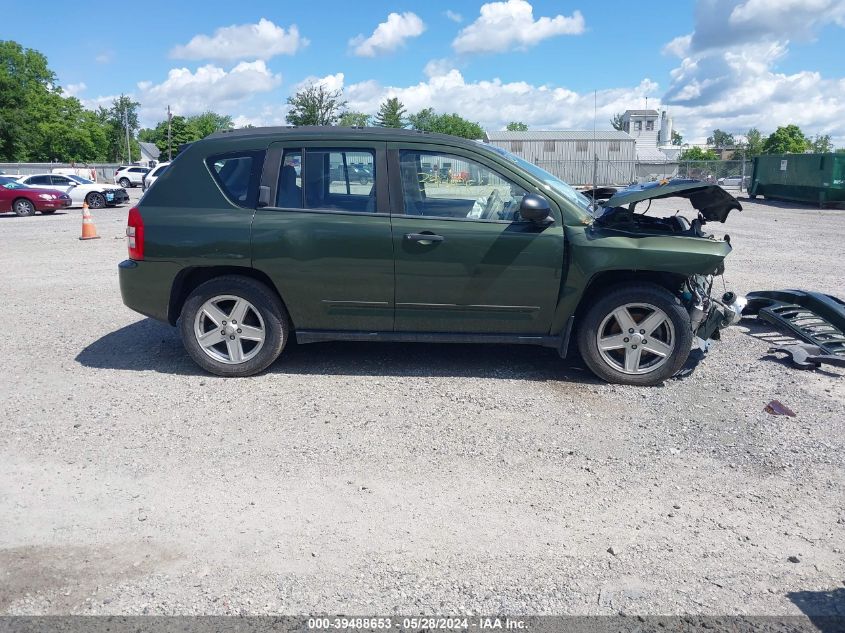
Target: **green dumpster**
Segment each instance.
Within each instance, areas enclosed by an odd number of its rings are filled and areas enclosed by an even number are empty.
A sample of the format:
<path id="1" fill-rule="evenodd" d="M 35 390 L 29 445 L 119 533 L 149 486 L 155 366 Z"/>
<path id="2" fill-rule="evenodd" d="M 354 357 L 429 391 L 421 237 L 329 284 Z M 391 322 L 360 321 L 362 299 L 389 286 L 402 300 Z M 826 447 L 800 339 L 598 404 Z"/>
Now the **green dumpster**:
<path id="1" fill-rule="evenodd" d="M 845 154 L 823 153 L 825 154 L 787 154 L 763 155 L 754 158 L 753 174 L 749 192 L 752 198 L 761 195 L 769 198 L 803 202 L 823 206 L 829 204 L 845 203 Z"/>

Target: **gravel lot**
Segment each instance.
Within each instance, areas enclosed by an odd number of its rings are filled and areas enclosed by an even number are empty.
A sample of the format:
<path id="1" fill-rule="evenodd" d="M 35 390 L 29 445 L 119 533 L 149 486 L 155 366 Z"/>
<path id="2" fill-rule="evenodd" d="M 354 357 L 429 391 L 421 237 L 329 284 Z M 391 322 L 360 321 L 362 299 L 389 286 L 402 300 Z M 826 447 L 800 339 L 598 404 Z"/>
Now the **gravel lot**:
<path id="1" fill-rule="evenodd" d="M 25 218 L 0 215 L 0 301 L 4 307 L 4 386 L 0 409 L 0 614 L 182 614 L 500 612 L 514 614 L 723 613 L 756 614 L 845 613 L 845 468 L 845 371 L 804 372 L 766 358 L 770 329 L 749 320 L 730 330 L 690 376 L 655 389 L 611 386 L 597 382 L 577 361 L 560 361 L 552 350 L 520 347 L 318 344 L 291 348 L 265 375 L 241 380 L 204 376 L 187 357 L 173 328 L 138 316 L 120 303 L 116 266 L 126 253 L 123 237 L 127 207 L 94 214 L 102 240 L 79 242 L 80 212 Z M 844 295 L 845 211 L 746 201 L 724 226 L 734 240 L 725 281 L 735 291 L 795 287 Z M 796 418 L 770 416 L 762 408 L 775 397 L 798 413 Z"/>

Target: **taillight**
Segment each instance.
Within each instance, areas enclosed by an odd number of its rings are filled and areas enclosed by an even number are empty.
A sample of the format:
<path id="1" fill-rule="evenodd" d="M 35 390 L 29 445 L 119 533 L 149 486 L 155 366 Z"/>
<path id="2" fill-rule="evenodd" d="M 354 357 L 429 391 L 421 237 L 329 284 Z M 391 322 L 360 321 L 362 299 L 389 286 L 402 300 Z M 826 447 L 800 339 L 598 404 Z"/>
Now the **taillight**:
<path id="1" fill-rule="evenodd" d="M 136 260 L 144 260 L 144 227 L 142 217 L 138 208 L 136 207 L 130 209 L 128 216 L 128 223 L 126 233 L 128 244 L 128 253 L 129 259 Z"/>

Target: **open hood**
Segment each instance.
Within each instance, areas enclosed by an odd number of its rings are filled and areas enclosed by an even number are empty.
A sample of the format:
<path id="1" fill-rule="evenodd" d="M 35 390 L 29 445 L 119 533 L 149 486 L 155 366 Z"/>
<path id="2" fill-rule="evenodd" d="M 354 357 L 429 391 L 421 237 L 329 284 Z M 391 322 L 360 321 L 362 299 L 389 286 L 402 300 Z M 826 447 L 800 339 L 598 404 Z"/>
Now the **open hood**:
<path id="1" fill-rule="evenodd" d="M 615 208 L 631 205 L 627 208 L 632 212 L 636 203 L 646 200 L 674 197 L 680 197 L 689 199 L 693 207 L 699 212 L 701 221 L 716 221 L 724 223 L 731 210 L 742 210 L 741 204 L 720 186 L 693 179 L 675 179 L 630 186 L 617 192 L 600 204 L 605 210 L 599 217 L 611 212 Z"/>

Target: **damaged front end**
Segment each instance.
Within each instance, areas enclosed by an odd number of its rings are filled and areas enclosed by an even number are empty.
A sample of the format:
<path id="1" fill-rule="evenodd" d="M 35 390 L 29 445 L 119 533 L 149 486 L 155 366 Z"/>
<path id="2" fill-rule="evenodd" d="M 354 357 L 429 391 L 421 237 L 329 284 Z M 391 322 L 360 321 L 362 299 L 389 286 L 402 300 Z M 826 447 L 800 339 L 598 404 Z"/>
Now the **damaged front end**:
<path id="1" fill-rule="evenodd" d="M 720 329 L 736 324 L 741 320 L 743 311 L 748 303 L 746 297 L 730 292 L 724 292 L 720 298 L 713 297 L 713 288 L 714 276 L 693 275 L 687 279 L 680 297 L 690 315 L 691 328 L 698 347 L 704 351 L 708 349 L 711 341 L 720 339 Z"/>
<path id="2" fill-rule="evenodd" d="M 643 250 L 659 238 L 682 238 L 669 240 L 659 243 L 664 255 L 650 265 L 668 272 L 687 271 L 677 294 L 689 313 L 692 331 L 699 348 L 706 351 L 711 341 L 719 338 L 719 330 L 739 322 L 747 302 L 745 298 L 730 292 L 714 293 L 714 279 L 724 273 L 724 258 L 730 251 L 730 235 L 718 239 L 704 230 L 708 222 L 724 223 L 732 210 L 742 211 L 740 202 L 721 187 L 697 180 L 675 179 L 636 185 L 617 191 L 605 188 L 587 192 L 596 200 L 593 230 L 607 237 L 629 237 L 628 246 Z M 697 214 L 691 219 L 678 212 L 663 217 L 648 215 L 653 200 L 675 198 L 687 200 Z"/>
<path id="3" fill-rule="evenodd" d="M 599 200 L 600 210 L 594 222 L 600 226 L 619 231 L 663 235 L 667 234 L 674 235 L 705 238 L 710 237 L 703 230 L 703 226 L 708 222 L 716 221 L 724 223 L 731 211 L 735 209 L 741 211 L 742 207 L 738 200 L 720 187 L 697 180 L 675 179 L 636 185 L 615 192 L 605 189 L 611 195 L 605 200 Z M 691 221 L 677 213 L 667 217 L 653 217 L 647 215 L 653 200 L 673 197 L 688 199 L 699 216 Z M 641 202 L 647 202 L 648 206 L 643 211 L 637 208 Z"/>

